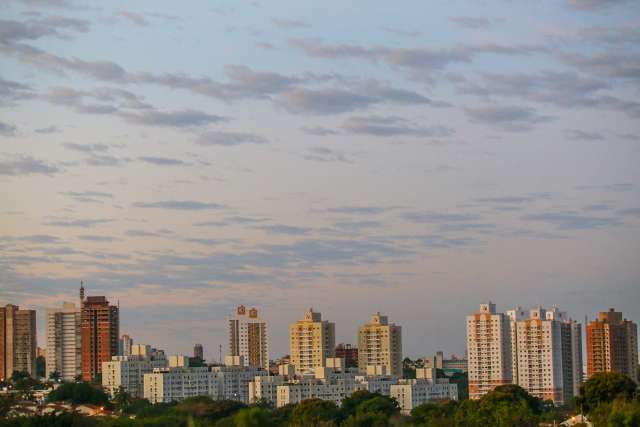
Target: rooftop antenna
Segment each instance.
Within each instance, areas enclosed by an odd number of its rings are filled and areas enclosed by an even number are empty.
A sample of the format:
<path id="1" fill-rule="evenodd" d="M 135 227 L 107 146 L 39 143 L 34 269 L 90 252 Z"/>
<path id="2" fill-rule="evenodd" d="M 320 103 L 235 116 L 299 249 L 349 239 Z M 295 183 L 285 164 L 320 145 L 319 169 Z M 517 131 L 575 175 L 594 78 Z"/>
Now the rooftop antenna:
<path id="1" fill-rule="evenodd" d="M 81 284 L 79 293 L 81 306 L 83 305 L 85 297 L 85 292 L 84 283 L 81 279 Z"/>
<path id="2" fill-rule="evenodd" d="M 223 345 L 219 344 L 219 363 L 222 364 L 222 346 Z"/>

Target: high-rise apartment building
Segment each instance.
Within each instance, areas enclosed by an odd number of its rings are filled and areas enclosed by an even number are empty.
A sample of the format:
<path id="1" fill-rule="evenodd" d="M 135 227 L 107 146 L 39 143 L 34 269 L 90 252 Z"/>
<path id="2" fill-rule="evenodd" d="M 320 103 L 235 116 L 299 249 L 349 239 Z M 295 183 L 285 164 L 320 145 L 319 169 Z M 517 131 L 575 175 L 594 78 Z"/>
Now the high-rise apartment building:
<path id="1" fill-rule="evenodd" d="M 73 381 L 77 376 L 81 374 L 81 351 L 80 328 L 80 312 L 74 303 L 64 303 L 62 308 L 51 309 L 47 311 L 47 342 L 46 375 L 48 377 L 55 372 L 65 381 Z"/>
<path id="2" fill-rule="evenodd" d="M 509 317 L 503 313 L 497 313 L 495 305 L 490 302 L 485 304 L 481 304 L 478 312 L 466 318 L 469 394 L 470 399 L 477 399 L 500 385 L 513 383 L 511 333 L 511 327 Z"/>
<path id="3" fill-rule="evenodd" d="M 587 326 L 587 373 L 589 377 L 598 372 L 617 372 L 625 374 L 635 380 L 638 367 L 638 346 L 637 327 L 636 323 L 623 318 L 621 313 L 611 309 L 607 312 L 600 312 L 597 319 L 590 322 Z"/>
<path id="4" fill-rule="evenodd" d="M 303 319 L 289 325 L 290 352 L 291 364 L 294 365 L 296 373 L 300 374 L 313 371 L 319 367 L 324 367 L 327 358 L 333 358 L 335 353 L 335 324 L 321 319 L 321 313 L 309 309 L 304 315 Z"/>
<path id="5" fill-rule="evenodd" d="M 269 365 L 268 340 L 267 333 L 267 323 L 263 320 L 259 318 L 257 309 L 253 308 L 247 311 L 244 305 L 237 307 L 235 316 L 228 318 L 229 342 L 229 356 L 242 356 L 245 364 L 250 367 L 268 369 Z"/>
<path id="6" fill-rule="evenodd" d="M 118 344 L 118 356 L 127 356 L 131 355 L 132 348 L 133 344 L 133 340 L 129 335 L 125 334 L 119 339 Z"/>
<path id="7" fill-rule="evenodd" d="M 36 375 L 36 367 L 35 363 L 36 355 L 36 312 L 33 310 L 22 310 L 17 306 L 10 304 L 4 307 L 0 307 L 0 379 L 7 379 L 11 377 L 14 372 L 27 372 L 32 376 Z"/>
<path id="8" fill-rule="evenodd" d="M 195 344 L 194 346 L 193 355 L 194 359 L 196 359 L 202 361 L 204 360 L 204 350 L 202 344 Z"/>
<path id="9" fill-rule="evenodd" d="M 527 318 L 515 320 L 515 350 L 517 363 L 514 371 L 518 373 L 513 382 L 522 387 L 532 395 L 545 400 L 551 400 L 557 404 L 569 403 L 579 390 L 582 378 L 581 337 L 581 326 L 567 317 L 566 313 L 554 308 L 548 311 L 539 306 L 531 310 Z"/>
<path id="10" fill-rule="evenodd" d="M 358 369 L 361 374 L 365 374 L 368 366 L 384 366 L 387 375 L 402 377 L 403 368 L 402 363 L 402 331 L 401 327 L 393 323 L 389 324 L 387 316 L 383 316 L 378 312 L 371 316 L 369 323 L 360 327 L 358 333 Z"/>
<path id="11" fill-rule="evenodd" d="M 105 296 L 88 296 L 82 301 L 81 318 L 81 342 L 82 364 L 82 380 L 89 381 L 95 379 L 102 371 L 102 362 L 110 361 L 112 357 L 117 355 L 118 349 L 119 323 L 119 307 L 110 305 Z M 85 292 L 82 287 L 81 293 Z"/>
<path id="12" fill-rule="evenodd" d="M 345 360 L 345 368 L 352 368 L 358 367 L 358 348 L 348 344 L 341 343 L 336 346 L 335 353 L 335 358 L 340 358 Z"/>

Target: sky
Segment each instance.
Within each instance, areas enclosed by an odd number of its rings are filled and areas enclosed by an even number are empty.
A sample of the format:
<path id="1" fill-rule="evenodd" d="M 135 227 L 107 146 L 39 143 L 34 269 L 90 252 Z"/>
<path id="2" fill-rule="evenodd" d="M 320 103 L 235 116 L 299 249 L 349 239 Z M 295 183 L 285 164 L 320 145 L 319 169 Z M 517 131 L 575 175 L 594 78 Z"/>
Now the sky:
<path id="1" fill-rule="evenodd" d="M 403 327 L 403 354 L 414 357 L 441 352 L 465 354 L 465 316 L 490 299 L 503 311 L 519 306 L 556 306 L 581 321 L 611 307 L 640 322 L 640 9 L 640 2 L 617 0 L 561 0 L 550 2 L 423 0 L 397 2 L 345 1 L 151 1 L 7 0 L 0 7 L 0 301 L 38 310 L 39 344 L 45 346 L 45 309 L 76 301 L 80 280 L 84 280 L 88 295 L 105 295 L 120 306 L 122 333 L 171 353 L 191 354 L 194 343 L 202 343 L 208 359 L 218 359 L 218 345 L 227 346 L 226 319 L 237 305 L 255 306 L 268 322 L 271 358 L 288 354 L 287 326 L 311 307 L 336 324 L 337 342 L 357 343 L 357 328 L 378 310 Z"/>

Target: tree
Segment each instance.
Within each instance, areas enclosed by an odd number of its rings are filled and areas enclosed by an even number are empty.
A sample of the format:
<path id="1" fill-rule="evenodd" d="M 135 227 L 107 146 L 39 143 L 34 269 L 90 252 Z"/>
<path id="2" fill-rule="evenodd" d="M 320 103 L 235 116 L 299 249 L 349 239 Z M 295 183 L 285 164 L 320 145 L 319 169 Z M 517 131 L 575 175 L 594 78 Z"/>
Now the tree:
<path id="1" fill-rule="evenodd" d="M 47 395 L 47 401 L 52 402 L 58 402 L 62 401 L 71 403 L 75 405 L 82 404 L 91 404 L 103 406 L 108 406 L 110 405 L 108 397 L 101 388 L 99 388 L 89 383 L 83 382 L 79 383 L 64 383 Z"/>
<path id="2" fill-rule="evenodd" d="M 49 376 L 49 379 L 54 382 L 60 382 L 61 378 L 61 374 L 57 370 L 52 372 L 51 372 Z"/>
<path id="3" fill-rule="evenodd" d="M 45 378 L 46 374 L 46 361 L 45 357 L 39 355 L 36 359 L 36 376 L 39 378 Z"/>
<path id="4" fill-rule="evenodd" d="M 576 397 L 576 402 L 579 407 L 587 413 L 593 410 L 601 404 L 613 402 L 616 398 L 620 398 L 624 400 L 631 400 L 636 392 L 636 385 L 630 378 L 623 374 L 614 372 L 601 372 L 593 375 L 580 387 L 580 396 Z"/>
<path id="5" fill-rule="evenodd" d="M 416 424 L 427 427 L 451 427 L 455 426 L 454 418 L 458 407 L 458 402 L 454 401 L 447 400 L 443 401 L 426 403 L 416 407 L 411 412 L 412 421 Z"/>
<path id="6" fill-rule="evenodd" d="M 271 423 L 271 410 L 260 407 L 252 407 L 240 410 L 233 418 L 236 427 L 260 427 L 272 424 Z"/>
<path id="7" fill-rule="evenodd" d="M 10 393 L 9 393 L 5 395 L 0 395 L 0 419 L 6 417 L 14 404 L 16 403 L 16 400 L 14 395 Z"/>
<path id="8" fill-rule="evenodd" d="M 339 411 L 336 405 L 332 402 L 319 399 L 307 399 L 299 403 L 292 411 L 290 419 L 290 426 L 295 427 L 308 427 L 331 426 L 336 425 L 339 417 Z"/>
<path id="9" fill-rule="evenodd" d="M 121 414 L 128 413 L 132 403 L 131 395 L 127 392 L 123 386 L 120 386 L 114 393 L 114 398 L 111 400 L 115 407 Z"/>

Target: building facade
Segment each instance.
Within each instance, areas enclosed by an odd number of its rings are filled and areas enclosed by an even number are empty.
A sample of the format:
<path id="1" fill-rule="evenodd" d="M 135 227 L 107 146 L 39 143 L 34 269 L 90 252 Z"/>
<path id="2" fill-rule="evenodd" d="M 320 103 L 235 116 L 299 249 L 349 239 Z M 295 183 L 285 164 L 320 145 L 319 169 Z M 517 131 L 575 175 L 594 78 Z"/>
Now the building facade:
<path id="1" fill-rule="evenodd" d="M 119 325 L 119 307 L 110 304 L 105 296 L 88 296 L 82 301 L 81 318 L 81 344 L 82 366 L 82 377 L 84 381 L 90 381 L 97 378 L 102 373 L 102 363 L 111 361 L 112 357 L 117 355 L 118 349 Z M 84 289 L 80 292 L 84 294 Z"/>
<path id="2" fill-rule="evenodd" d="M 458 389 L 456 384 L 451 384 L 448 379 L 436 379 L 435 368 L 424 369 L 416 370 L 416 379 L 400 379 L 396 384 L 391 384 L 389 395 L 397 401 L 402 414 L 409 415 L 414 408 L 430 401 L 445 400 L 458 400 Z"/>
<path id="3" fill-rule="evenodd" d="M 622 313 L 611 309 L 607 312 L 600 312 L 597 319 L 590 322 L 587 326 L 587 377 L 599 372 L 620 372 L 635 380 L 638 367 L 638 340 L 636 323 L 623 318 Z"/>
<path id="4" fill-rule="evenodd" d="M 341 343 L 336 346 L 335 353 L 335 358 L 341 358 L 345 360 L 345 366 L 348 368 L 358 368 L 358 348 L 348 344 Z"/>
<path id="5" fill-rule="evenodd" d="M 46 369 L 46 376 L 49 377 L 56 372 L 63 381 L 74 381 L 77 376 L 81 375 L 81 355 L 80 312 L 78 307 L 72 303 L 63 303 L 62 308 L 53 309 L 47 310 L 47 346 Z"/>
<path id="6" fill-rule="evenodd" d="M 511 327 L 509 317 L 503 313 L 497 313 L 495 305 L 490 302 L 485 304 L 481 304 L 479 310 L 466 318 L 467 353 L 468 361 L 469 395 L 470 399 L 478 399 L 500 385 L 513 383 L 511 333 Z"/>
<path id="7" fill-rule="evenodd" d="M 0 307 L 0 379 L 7 379 L 11 377 L 14 372 L 28 372 L 31 376 L 35 377 L 36 373 L 36 312 L 33 310 L 22 310 L 17 306 L 10 304 L 4 307 Z"/>
<path id="8" fill-rule="evenodd" d="M 383 316 L 378 312 L 371 316 L 369 323 L 360 327 L 358 333 L 358 369 L 361 374 L 366 372 L 367 366 L 385 366 L 387 374 L 399 377 L 402 377 L 403 368 L 402 363 L 402 331 L 401 327 L 393 323 L 389 324 L 387 316 Z"/>
<path id="9" fill-rule="evenodd" d="M 119 339 L 118 344 L 118 351 L 117 355 L 120 356 L 128 356 L 132 354 L 131 351 L 133 344 L 133 340 L 130 336 L 125 334 Z"/>
<path id="10" fill-rule="evenodd" d="M 244 305 L 237 307 L 235 316 L 228 318 L 229 346 L 229 356 L 242 356 L 247 366 L 256 368 L 269 369 L 269 364 L 267 322 L 259 318 L 257 309 L 252 308 L 248 311 Z"/>
<path id="11" fill-rule="evenodd" d="M 121 387 L 133 397 L 138 398 L 144 398 L 144 375 L 152 372 L 157 368 L 167 368 L 170 362 L 162 354 L 160 358 L 151 357 L 151 355 L 141 355 L 113 356 L 111 361 L 102 363 L 102 383 L 104 390 L 112 396 L 114 396 L 116 391 Z"/>
<path id="12" fill-rule="evenodd" d="M 323 367 L 327 358 L 333 358 L 335 354 L 335 324 L 321 319 L 321 313 L 309 309 L 305 314 L 303 319 L 289 325 L 290 355 L 291 364 L 295 367 L 296 373 L 301 374 L 308 372 L 313 373 L 317 367 Z"/>
<path id="13" fill-rule="evenodd" d="M 555 308 L 547 311 L 539 306 L 530 311 L 528 318 L 515 321 L 516 358 L 517 362 L 516 368 L 517 376 L 514 382 L 521 386 L 531 394 L 544 400 L 550 400 L 559 405 L 570 402 L 579 388 L 582 378 L 581 348 L 580 343 L 581 330 L 580 325 L 569 319 L 565 313 Z"/>
<path id="14" fill-rule="evenodd" d="M 233 400 L 249 404 L 249 383 L 259 376 L 267 376 L 268 372 L 261 369 L 243 366 L 244 362 L 232 357 L 226 357 L 227 365 L 218 367 L 189 367 L 187 358 L 183 357 L 174 361 L 172 357 L 167 368 L 156 368 L 150 373 L 144 374 L 144 397 L 153 403 L 159 403 L 178 402 L 191 397 L 202 396 L 207 396 L 215 400 Z"/>

